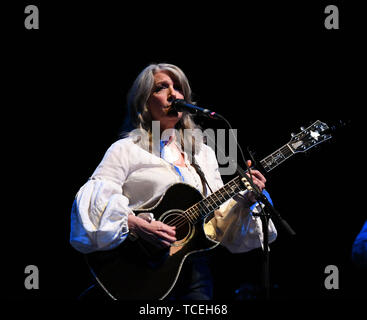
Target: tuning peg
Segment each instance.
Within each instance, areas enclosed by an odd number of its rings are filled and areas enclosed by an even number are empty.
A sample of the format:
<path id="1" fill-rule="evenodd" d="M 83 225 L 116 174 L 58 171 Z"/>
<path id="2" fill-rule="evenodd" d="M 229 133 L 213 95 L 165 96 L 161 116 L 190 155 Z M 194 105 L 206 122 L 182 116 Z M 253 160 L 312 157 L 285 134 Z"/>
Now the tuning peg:
<path id="1" fill-rule="evenodd" d="M 296 135 L 296 133 L 291 133 L 291 137 L 295 137 Z"/>
<path id="2" fill-rule="evenodd" d="M 300 131 L 305 131 L 306 130 L 305 127 L 302 126 L 300 129 L 302 130 Z"/>

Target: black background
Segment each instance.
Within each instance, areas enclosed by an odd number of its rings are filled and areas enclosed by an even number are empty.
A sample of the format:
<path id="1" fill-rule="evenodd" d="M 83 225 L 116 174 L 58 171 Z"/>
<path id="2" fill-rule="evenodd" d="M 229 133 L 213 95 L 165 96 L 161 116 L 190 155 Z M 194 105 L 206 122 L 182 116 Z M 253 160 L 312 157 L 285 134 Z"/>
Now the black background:
<path id="1" fill-rule="evenodd" d="M 52 2 L 31 2 L 40 8 L 40 30 L 24 29 L 24 3 L 4 9 L 4 35 L 3 110 L 3 172 L 6 194 L 3 198 L 2 226 L 3 236 L 5 296 L 14 299 L 74 299 L 90 284 L 91 278 L 82 256 L 69 246 L 70 212 L 75 194 L 93 172 L 111 143 L 117 140 L 123 119 L 126 94 L 137 74 L 150 62 L 166 62 L 178 65 L 188 75 L 197 103 L 222 113 L 238 131 L 239 140 L 243 148 L 251 146 L 260 159 L 289 141 L 291 132 L 299 132 L 299 127 L 310 124 L 312 120 L 294 120 L 299 118 L 310 119 L 348 118 L 353 120 L 349 126 L 337 132 L 332 142 L 323 145 L 306 155 L 298 155 L 269 174 L 267 187 L 277 208 L 297 233 L 294 239 L 278 228 L 279 238 L 271 247 L 271 279 L 274 286 L 273 298 L 303 298 L 320 299 L 365 298 L 362 288 L 362 273 L 350 263 L 351 246 L 366 218 L 363 194 L 364 171 L 363 150 L 363 101 L 360 97 L 365 81 L 363 75 L 365 51 L 362 44 L 360 11 L 357 5 L 334 0 L 341 13 L 341 30 L 325 30 L 324 24 L 326 4 L 249 2 L 157 3 L 115 4 L 111 2 Z M 261 285 L 261 252 L 255 251 L 247 254 L 231 255 L 224 249 L 217 249 L 209 253 L 212 257 L 216 299 L 236 300 L 235 290 L 245 283 Z M 330 292 L 324 288 L 325 268 L 329 265 L 337 265 L 340 271 L 340 290 Z M 40 273 L 40 290 L 24 289 L 24 267 L 33 264 L 39 267 Z"/>

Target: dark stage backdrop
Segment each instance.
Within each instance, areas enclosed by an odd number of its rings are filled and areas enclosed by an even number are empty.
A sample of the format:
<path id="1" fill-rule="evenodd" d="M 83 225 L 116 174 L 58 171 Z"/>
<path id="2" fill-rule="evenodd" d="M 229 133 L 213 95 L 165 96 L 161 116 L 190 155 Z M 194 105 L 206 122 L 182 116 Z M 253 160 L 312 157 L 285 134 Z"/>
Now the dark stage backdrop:
<path id="1" fill-rule="evenodd" d="M 225 116 L 238 131 L 239 141 L 244 150 L 250 146 L 260 159 L 289 141 L 291 132 L 299 132 L 299 127 L 309 125 L 313 119 L 346 118 L 353 119 L 348 126 L 337 132 L 332 142 L 323 145 L 306 155 L 296 156 L 269 174 L 267 187 L 276 207 L 298 234 L 292 238 L 279 228 L 279 238 L 271 247 L 271 279 L 274 298 L 303 298 L 328 299 L 362 297 L 362 273 L 350 262 L 351 246 L 366 219 L 363 191 L 364 182 L 362 101 L 358 98 L 364 83 L 358 76 L 363 71 L 365 54 L 353 15 L 358 11 L 343 4 L 339 6 L 345 13 L 341 30 L 327 31 L 323 24 L 325 16 L 323 5 L 238 5 L 210 4 L 206 11 L 187 4 L 185 8 L 170 10 L 159 3 L 142 11 L 133 6 L 85 3 L 76 7 L 74 3 L 60 5 L 41 2 L 40 7 L 40 30 L 24 30 L 24 5 L 9 9 L 19 17 L 9 23 L 15 33 L 6 35 L 5 64 L 5 94 L 9 98 L 3 107 L 10 113 L 2 120 L 6 133 L 3 140 L 3 174 L 6 178 L 2 225 L 4 254 L 2 260 L 6 296 L 17 299 L 75 299 L 90 283 L 92 279 L 81 255 L 69 246 L 70 212 L 75 194 L 93 172 L 109 146 L 118 139 L 123 119 L 126 93 L 138 73 L 151 62 L 168 62 L 180 66 L 189 77 L 198 105 L 209 107 Z M 220 299 L 242 299 L 245 287 L 250 287 L 252 296 L 261 284 L 261 251 L 233 256 L 223 248 L 210 252 L 215 282 L 215 298 Z M 40 273 L 40 289 L 28 291 L 24 287 L 26 265 L 37 265 Z M 338 266 L 340 274 L 340 290 L 330 291 L 325 289 L 325 268 L 330 265 Z M 215 128 L 226 128 L 225 123 L 214 123 Z M 213 125 L 205 121 L 203 127 Z"/>

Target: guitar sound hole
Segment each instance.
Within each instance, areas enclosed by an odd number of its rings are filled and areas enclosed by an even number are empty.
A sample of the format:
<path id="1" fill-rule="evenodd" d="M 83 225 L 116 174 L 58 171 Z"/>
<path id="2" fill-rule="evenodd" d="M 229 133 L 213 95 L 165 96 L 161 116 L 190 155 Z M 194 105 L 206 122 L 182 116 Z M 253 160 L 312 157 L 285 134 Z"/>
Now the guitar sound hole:
<path id="1" fill-rule="evenodd" d="M 171 226 L 176 226 L 176 236 L 177 240 L 175 244 L 177 245 L 181 245 L 188 240 L 192 232 L 192 226 L 190 222 L 182 213 L 176 212 L 172 212 L 162 217 L 161 222 Z"/>

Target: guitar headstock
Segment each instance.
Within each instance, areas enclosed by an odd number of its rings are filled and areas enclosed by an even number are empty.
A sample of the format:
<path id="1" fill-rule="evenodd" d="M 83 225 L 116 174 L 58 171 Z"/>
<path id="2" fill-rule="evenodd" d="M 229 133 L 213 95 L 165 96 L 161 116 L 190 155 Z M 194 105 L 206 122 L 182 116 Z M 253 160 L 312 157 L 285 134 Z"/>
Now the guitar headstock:
<path id="1" fill-rule="evenodd" d="M 332 134 L 329 134 L 330 130 L 329 126 L 325 123 L 318 120 L 307 128 L 301 127 L 301 132 L 297 134 L 292 134 L 292 138 L 288 145 L 292 150 L 295 153 L 305 152 L 318 145 L 332 138 Z"/>

